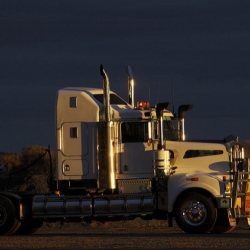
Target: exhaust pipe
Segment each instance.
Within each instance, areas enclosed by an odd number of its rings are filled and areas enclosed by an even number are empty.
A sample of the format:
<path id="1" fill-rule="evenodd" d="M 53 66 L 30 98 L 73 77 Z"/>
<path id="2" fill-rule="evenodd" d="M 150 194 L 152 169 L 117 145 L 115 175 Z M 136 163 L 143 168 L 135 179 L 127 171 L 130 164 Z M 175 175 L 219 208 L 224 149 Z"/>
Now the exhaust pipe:
<path id="1" fill-rule="evenodd" d="M 162 150 L 164 146 L 164 142 L 163 125 L 163 110 L 168 108 L 169 104 L 169 102 L 165 102 L 167 103 L 161 103 L 157 104 L 156 109 L 156 114 L 158 122 L 158 149 L 161 150 Z"/>
<path id="2" fill-rule="evenodd" d="M 163 176 L 167 176 L 171 173 L 170 158 L 170 152 L 165 147 L 164 140 L 164 136 L 163 129 L 164 131 L 163 124 L 163 110 L 168 108 L 169 104 L 169 102 L 165 103 L 161 103 L 157 104 L 156 109 L 156 113 L 158 124 L 158 150 L 154 152 L 154 161 L 153 159 L 154 165 L 154 176 L 158 178 L 165 177 Z"/>
<path id="3" fill-rule="evenodd" d="M 178 134 L 179 140 L 184 141 L 185 141 L 185 133 L 184 124 L 185 116 L 186 112 L 192 109 L 193 107 L 193 105 L 187 104 L 188 105 L 183 105 L 179 106 L 178 111 L 178 130 L 179 136 Z"/>
<path id="4" fill-rule="evenodd" d="M 133 78 L 132 69 L 130 66 L 127 66 L 126 71 L 127 71 L 128 79 L 128 97 L 129 101 L 128 101 L 131 106 L 132 104 L 133 109 L 134 107 L 134 82 Z"/>
<path id="5" fill-rule="evenodd" d="M 104 93 L 103 94 L 103 99 L 105 115 L 105 121 L 108 122 L 110 121 L 110 87 L 109 80 L 108 76 L 104 70 L 103 66 L 101 64 L 100 68 L 100 72 L 102 77 L 102 84 Z"/>
<path id="6" fill-rule="evenodd" d="M 101 64 L 100 68 L 100 72 L 102 77 L 103 93 L 103 98 L 105 117 L 105 122 L 99 122 L 98 127 L 98 144 L 99 148 L 98 153 L 98 188 L 103 189 L 116 189 L 115 178 L 114 155 L 113 150 L 112 132 L 113 124 L 110 120 L 110 88 L 109 79 Z"/>

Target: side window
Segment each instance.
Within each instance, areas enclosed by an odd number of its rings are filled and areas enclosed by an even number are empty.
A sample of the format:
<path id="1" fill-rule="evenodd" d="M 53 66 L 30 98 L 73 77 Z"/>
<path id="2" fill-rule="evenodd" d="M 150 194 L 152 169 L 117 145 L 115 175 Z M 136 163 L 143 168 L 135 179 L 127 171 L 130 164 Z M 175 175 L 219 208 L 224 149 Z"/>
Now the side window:
<path id="1" fill-rule="evenodd" d="M 183 158 L 191 158 L 198 157 L 209 156 L 223 154 L 223 151 L 221 150 L 187 150 L 185 153 Z"/>
<path id="2" fill-rule="evenodd" d="M 121 124 L 122 138 L 122 143 L 131 142 L 147 142 L 148 136 L 148 123 L 146 122 L 125 122 Z"/>

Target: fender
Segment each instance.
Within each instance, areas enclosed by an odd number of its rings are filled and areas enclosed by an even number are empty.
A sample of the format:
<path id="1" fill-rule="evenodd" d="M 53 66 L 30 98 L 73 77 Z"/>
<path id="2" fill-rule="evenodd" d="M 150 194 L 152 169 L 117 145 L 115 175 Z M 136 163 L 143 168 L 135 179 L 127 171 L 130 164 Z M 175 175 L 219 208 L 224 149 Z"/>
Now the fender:
<path id="1" fill-rule="evenodd" d="M 2 191 L 1 193 L 0 191 L 0 196 L 4 196 L 10 199 L 15 207 L 17 215 L 21 220 L 25 217 L 27 216 L 26 209 L 24 205 L 22 204 L 22 200 L 24 200 L 25 199 L 21 196 L 17 194 L 10 192 L 6 191 Z"/>
<path id="2" fill-rule="evenodd" d="M 13 197 L 14 199 L 20 201 L 24 198 L 23 197 L 17 194 L 10 192 L 6 191 L 2 191 L 1 190 L 0 195 L 2 195 L 6 197 L 11 199 L 11 201 Z"/>
<path id="3" fill-rule="evenodd" d="M 204 190 L 208 192 L 214 197 L 222 197 L 222 196 L 224 192 L 224 183 L 215 176 L 210 174 L 211 175 L 207 175 L 200 173 L 196 173 L 198 174 L 188 175 L 188 176 L 183 174 L 179 175 L 174 175 L 169 177 L 168 186 L 168 212 L 173 212 L 173 207 L 175 202 L 180 195 L 185 191 L 195 188 Z"/>

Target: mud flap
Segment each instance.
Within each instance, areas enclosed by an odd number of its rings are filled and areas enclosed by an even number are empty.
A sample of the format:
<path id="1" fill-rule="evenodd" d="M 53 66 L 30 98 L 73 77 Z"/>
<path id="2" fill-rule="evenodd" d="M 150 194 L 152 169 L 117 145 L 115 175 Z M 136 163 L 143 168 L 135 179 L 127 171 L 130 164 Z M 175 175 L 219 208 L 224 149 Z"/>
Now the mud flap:
<path id="1" fill-rule="evenodd" d="M 228 209 L 228 213 L 229 225 L 233 227 L 235 227 L 237 224 L 235 216 L 235 212 L 234 209 Z"/>
<path id="2" fill-rule="evenodd" d="M 230 226 L 235 227 L 237 225 L 236 220 L 236 218 L 229 218 L 229 222 Z"/>

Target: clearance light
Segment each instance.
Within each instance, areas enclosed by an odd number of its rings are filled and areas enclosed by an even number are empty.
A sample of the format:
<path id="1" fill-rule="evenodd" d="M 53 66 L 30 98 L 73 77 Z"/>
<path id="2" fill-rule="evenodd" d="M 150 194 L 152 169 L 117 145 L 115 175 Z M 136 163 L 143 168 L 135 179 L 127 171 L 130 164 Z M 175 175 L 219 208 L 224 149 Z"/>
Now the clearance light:
<path id="1" fill-rule="evenodd" d="M 149 108 L 149 102 L 146 102 L 141 101 L 137 102 L 137 108 Z"/>
<path id="2" fill-rule="evenodd" d="M 247 217 L 248 225 L 250 225 L 250 217 Z"/>
<path id="3" fill-rule="evenodd" d="M 195 177 L 191 178 L 191 181 L 198 181 L 200 179 L 198 177 Z"/>

